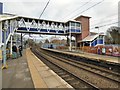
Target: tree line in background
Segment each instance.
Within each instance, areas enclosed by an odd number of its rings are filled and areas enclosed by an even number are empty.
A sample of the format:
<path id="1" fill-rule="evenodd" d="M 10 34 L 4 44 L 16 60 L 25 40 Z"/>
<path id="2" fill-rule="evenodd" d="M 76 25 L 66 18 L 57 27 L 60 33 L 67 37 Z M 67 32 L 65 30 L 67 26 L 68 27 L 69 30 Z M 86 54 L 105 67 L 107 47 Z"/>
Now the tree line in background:
<path id="1" fill-rule="evenodd" d="M 120 44 L 120 27 L 117 27 L 113 26 L 109 28 L 106 33 L 105 40 L 105 44 Z"/>
<path id="2" fill-rule="evenodd" d="M 120 44 L 120 27 L 113 26 L 109 28 L 108 29 L 105 36 L 105 44 Z M 61 39 L 54 37 L 50 37 L 53 39 L 51 40 L 47 39 L 43 42 L 41 41 L 38 43 L 42 45 L 44 43 L 48 43 L 61 44 L 67 44 L 68 41 L 69 43 L 69 39 L 66 40 L 64 39 L 61 40 Z M 30 43 L 28 44 L 34 44 L 35 42 L 34 41 L 30 39 L 31 40 L 26 40 Z M 74 42 L 74 41 L 73 40 L 73 42 Z"/>

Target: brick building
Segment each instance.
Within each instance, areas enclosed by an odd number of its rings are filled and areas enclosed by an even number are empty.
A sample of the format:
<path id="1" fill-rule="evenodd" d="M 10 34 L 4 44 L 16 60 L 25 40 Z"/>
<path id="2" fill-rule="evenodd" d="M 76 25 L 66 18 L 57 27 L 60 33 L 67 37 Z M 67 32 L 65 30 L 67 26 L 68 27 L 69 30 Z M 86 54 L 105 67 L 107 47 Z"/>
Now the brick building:
<path id="1" fill-rule="evenodd" d="M 80 21 L 81 23 L 81 34 L 78 34 L 76 35 L 77 47 L 89 46 L 91 46 L 89 47 L 94 46 L 92 47 L 100 45 L 104 45 L 104 35 L 99 33 L 94 33 L 90 32 L 90 18 L 92 17 L 85 16 L 81 15 L 83 16 L 80 16 L 74 19 L 77 21 Z"/>

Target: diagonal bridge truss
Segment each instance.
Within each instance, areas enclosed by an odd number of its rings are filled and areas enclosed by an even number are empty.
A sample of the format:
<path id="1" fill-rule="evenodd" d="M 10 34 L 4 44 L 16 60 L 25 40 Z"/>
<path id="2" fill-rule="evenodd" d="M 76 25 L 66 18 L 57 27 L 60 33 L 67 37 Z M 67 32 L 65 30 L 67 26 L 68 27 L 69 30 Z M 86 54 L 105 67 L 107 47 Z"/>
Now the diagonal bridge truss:
<path id="1" fill-rule="evenodd" d="M 0 34 L 1 38 L 0 43 L 3 43 L 4 41 L 4 29 L 6 32 L 6 45 L 7 43 L 10 38 L 10 36 L 14 34 L 14 32 L 23 33 L 41 34 L 56 35 L 69 35 L 70 33 L 79 34 L 81 33 L 81 23 L 77 21 L 60 22 L 55 21 L 45 20 L 38 19 L 26 17 L 17 16 L 13 16 L 13 17 L 6 18 L 4 19 L 0 19 L 0 32 L 1 36 Z"/>

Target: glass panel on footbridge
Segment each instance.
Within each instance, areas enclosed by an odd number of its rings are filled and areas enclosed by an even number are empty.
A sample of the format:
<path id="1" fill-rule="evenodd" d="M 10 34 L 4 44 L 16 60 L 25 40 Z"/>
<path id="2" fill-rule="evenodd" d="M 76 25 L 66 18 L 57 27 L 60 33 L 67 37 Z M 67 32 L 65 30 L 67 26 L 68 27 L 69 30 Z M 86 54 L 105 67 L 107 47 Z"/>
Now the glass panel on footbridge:
<path id="1" fill-rule="evenodd" d="M 70 21 L 66 22 L 68 23 L 68 28 L 67 32 L 70 33 L 81 33 L 81 23 L 77 21 Z"/>

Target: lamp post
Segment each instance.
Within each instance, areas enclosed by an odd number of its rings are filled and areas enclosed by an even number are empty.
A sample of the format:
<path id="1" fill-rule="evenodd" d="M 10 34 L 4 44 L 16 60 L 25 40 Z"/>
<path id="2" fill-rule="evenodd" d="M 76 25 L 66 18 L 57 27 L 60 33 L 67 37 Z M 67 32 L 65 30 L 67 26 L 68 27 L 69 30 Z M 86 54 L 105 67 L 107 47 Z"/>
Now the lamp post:
<path id="1" fill-rule="evenodd" d="M 97 26 L 96 25 L 95 29 L 98 29 L 98 35 L 99 35 L 99 27 Z M 99 43 L 99 36 L 98 36 L 97 43 L 98 45 Z"/>

